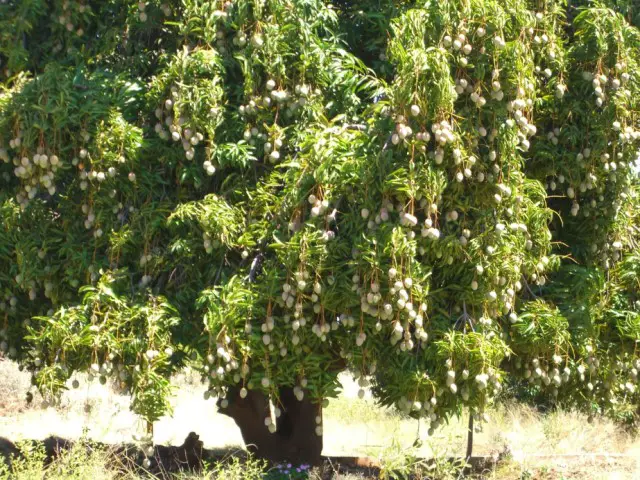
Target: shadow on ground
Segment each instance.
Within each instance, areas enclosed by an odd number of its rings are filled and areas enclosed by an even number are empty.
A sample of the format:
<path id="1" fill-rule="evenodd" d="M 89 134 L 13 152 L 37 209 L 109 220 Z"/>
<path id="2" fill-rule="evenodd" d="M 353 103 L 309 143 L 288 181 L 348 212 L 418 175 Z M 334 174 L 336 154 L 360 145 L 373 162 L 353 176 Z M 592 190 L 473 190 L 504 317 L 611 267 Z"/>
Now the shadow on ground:
<path id="1" fill-rule="evenodd" d="M 112 445 L 94 442 L 73 441 L 52 435 L 43 440 L 34 442 L 43 445 L 45 453 L 45 465 L 49 465 L 64 452 L 80 445 L 90 453 L 97 450 L 107 452 L 108 460 L 112 468 L 125 472 L 143 474 L 151 474 L 160 479 L 174 478 L 171 474 L 189 472 L 199 473 L 203 470 L 204 465 L 227 460 L 233 457 L 246 459 L 246 451 L 227 449 L 205 449 L 198 435 L 191 431 L 181 446 L 169 446 L 157 445 L 153 447 L 153 456 L 147 457 L 141 448 L 134 444 Z M 354 474 L 359 478 L 380 478 L 381 466 L 377 460 L 367 457 L 324 457 L 324 464 L 319 468 L 320 478 L 340 478 L 340 475 Z M 7 439 L 0 436 L 0 460 L 8 464 L 23 456 L 19 446 Z M 496 458 L 480 457 L 472 457 L 464 473 L 476 473 L 495 468 Z M 460 459 L 451 458 L 450 463 L 461 465 Z M 427 459 L 423 465 L 428 466 L 431 462 Z M 150 464 L 144 464 L 148 457 Z"/>

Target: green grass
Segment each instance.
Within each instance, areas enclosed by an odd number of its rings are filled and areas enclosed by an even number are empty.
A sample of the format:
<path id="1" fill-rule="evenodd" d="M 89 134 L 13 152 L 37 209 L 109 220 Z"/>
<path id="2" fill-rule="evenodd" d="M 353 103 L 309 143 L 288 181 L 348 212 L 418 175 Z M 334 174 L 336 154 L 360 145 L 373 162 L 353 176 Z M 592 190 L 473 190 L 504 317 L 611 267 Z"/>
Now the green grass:
<path id="1" fill-rule="evenodd" d="M 62 480 L 83 480 L 87 479 L 98 480 L 109 480 L 116 479 L 118 472 L 114 469 L 107 467 L 107 452 L 98 450 L 90 451 L 80 442 L 73 448 L 64 452 L 53 462 L 45 468 L 45 454 L 43 445 L 36 442 L 24 442 L 17 444 L 24 458 L 12 458 L 11 467 L 0 461 L 0 480 L 37 480 L 41 479 Z"/>
<path id="2" fill-rule="evenodd" d="M 46 465 L 44 446 L 38 442 L 22 442 L 17 445 L 23 455 L 19 458 L 12 458 L 10 467 L 0 459 L 0 480 L 163 480 L 167 479 L 178 480 L 320 480 L 334 476 L 327 477 L 326 469 L 309 469 L 305 465 L 300 467 L 287 465 L 270 467 L 263 461 L 247 456 L 240 457 L 231 455 L 221 461 L 204 465 L 203 472 L 195 473 L 186 471 L 162 475 L 155 475 L 141 468 L 135 469 L 122 457 L 116 458 L 106 449 L 93 447 L 91 443 L 85 440 L 80 440 L 69 449 L 62 452 L 50 464 Z M 345 474 L 339 474 L 340 480 L 363 480 L 364 476 Z"/>
<path id="3" fill-rule="evenodd" d="M 340 422 L 347 424 L 359 422 L 366 423 L 377 422 L 386 423 L 400 420 L 404 418 L 409 418 L 397 411 L 378 407 L 370 401 L 344 398 L 339 397 L 335 399 L 331 399 L 328 407 L 324 410 L 323 415 L 328 416 Z"/>
<path id="4" fill-rule="evenodd" d="M 0 461 L 0 480 L 143 480 L 153 480 L 166 477 L 156 476 L 143 470 L 135 471 L 126 465 L 122 458 L 116 459 L 103 449 L 91 449 L 87 443 L 79 442 L 70 449 L 61 453 L 51 464 L 45 466 L 45 456 L 43 447 L 35 443 L 21 443 L 20 447 L 24 458 L 14 459 L 10 467 Z M 171 478 L 178 480 L 261 480 L 267 478 L 271 480 L 297 479 L 293 476 L 272 475 L 263 462 L 251 458 L 245 459 L 231 457 L 226 461 L 206 466 L 205 471 L 198 474 L 187 472 L 172 474 Z"/>

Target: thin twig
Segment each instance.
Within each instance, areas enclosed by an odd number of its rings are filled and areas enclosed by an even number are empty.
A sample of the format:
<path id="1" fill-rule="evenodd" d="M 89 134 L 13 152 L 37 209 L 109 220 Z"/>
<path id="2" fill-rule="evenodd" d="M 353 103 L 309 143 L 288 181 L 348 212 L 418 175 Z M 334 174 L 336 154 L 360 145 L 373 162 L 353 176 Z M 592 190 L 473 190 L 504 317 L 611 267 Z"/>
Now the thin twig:
<path id="1" fill-rule="evenodd" d="M 466 306 L 466 301 L 463 301 L 463 312 L 456 320 L 454 324 L 454 330 L 460 328 L 461 330 L 465 327 L 467 323 L 471 328 L 472 331 L 475 332 L 475 329 L 473 323 L 474 319 L 468 314 Z"/>
<path id="2" fill-rule="evenodd" d="M 538 294 L 537 296 L 531 289 L 529 285 L 524 276 L 522 276 L 522 280 L 524 283 L 525 287 L 526 287 L 528 292 L 535 298 L 538 298 Z"/>
<path id="3" fill-rule="evenodd" d="M 217 283 L 221 274 L 224 264 L 227 258 L 227 255 L 225 254 L 221 262 L 215 277 L 213 284 L 216 285 L 217 285 Z"/>

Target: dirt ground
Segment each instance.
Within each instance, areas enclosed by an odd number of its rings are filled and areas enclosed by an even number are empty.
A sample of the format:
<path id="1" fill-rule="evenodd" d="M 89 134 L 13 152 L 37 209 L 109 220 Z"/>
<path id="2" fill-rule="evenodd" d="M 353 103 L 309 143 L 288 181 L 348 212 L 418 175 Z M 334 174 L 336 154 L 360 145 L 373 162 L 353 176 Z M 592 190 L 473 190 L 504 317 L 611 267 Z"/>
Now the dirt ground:
<path id="1" fill-rule="evenodd" d="M 505 456 L 498 468 L 486 472 L 486 478 L 593 479 L 640 479 L 640 439 L 622 430 L 606 419 L 596 419 L 590 424 L 585 416 L 574 412 L 558 412 L 542 415 L 529 407 L 518 405 L 507 405 L 491 413 L 491 421 L 474 437 L 474 455 Z M 56 408 L 43 406 L 37 396 L 32 405 L 26 405 L 24 397 L 29 385 L 28 375 L 19 372 L 15 364 L 4 360 L 0 365 L 0 435 L 14 441 L 24 439 L 42 439 L 52 434 L 71 439 L 81 438 L 84 431 L 93 440 L 106 443 L 130 442 L 133 435 L 143 431 L 143 424 L 129 409 L 129 398 L 115 393 L 107 386 L 81 380 L 81 388 L 64 393 L 61 405 Z M 375 405 L 369 393 L 362 400 L 357 397 L 358 385 L 346 374 L 341 377 L 343 388 L 341 396 L 331 401 L 324 418 L 324 456 L 368 456 L 388 463 L 409 453 L 423 458 L 462 456 L 465 450 L 467 418 L 456 419 L 429 438 L 425 424 Z M 175 379 L 176 389 L 173 415 L 162 419 L 154 425 L 154 441 L 158 444 L 180 445 L 191 430 L 198 433 L 206 448 L 244 448 L 240 432 L 231 419 L 217 413 L 214 399 L 204 400 L 204 389 L 193 375 L 183 375 Z M 421 447 L 413 448 L 415 440 L 420 439 Z"/>

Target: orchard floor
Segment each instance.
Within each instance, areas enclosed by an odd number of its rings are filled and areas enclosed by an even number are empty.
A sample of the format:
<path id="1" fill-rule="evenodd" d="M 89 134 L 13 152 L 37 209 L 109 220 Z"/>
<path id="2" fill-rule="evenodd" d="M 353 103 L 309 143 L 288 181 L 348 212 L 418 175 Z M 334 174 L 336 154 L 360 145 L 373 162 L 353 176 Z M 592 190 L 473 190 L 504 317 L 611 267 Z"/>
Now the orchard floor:
<path id="1" fill-rule="evenodd" d="M 510 455 L 482 478 L 530 479 L 640 479 L 640 438 L 631 436 L 606 419 L 596 419 L 590 424 L 583 415 L 563 411 L 542 415 L 527 406 L 507 405 L 491 413 L 491 420 L 474 438 L 474 455 L 496 456 L 508 450 Z M 29 384 L 28 374 L 20 373 L 14 363 L 0 360 L 0 436 L 15 441 L 26 439 L 43 439 L 51 434 L 70 439 L 79 439 L 84 431 L 91 440 L 112 444 L 132 441 L 133 434 L 142 432 L 143 424 L 129 410 L 129 398 L 115 393 L 107 386 L 82 381 L 79 389 L 65 393 L 58 408 L 44 407 L 37 397 L 31 405 L 26 405 L 23 399 Z M 324 456 L 369 456 L 384 466 L 403 460 L 409 452 L 423 458 L 463 457 L 466 444 L 466 418 L 455 420 L 429 438 L 425 425 L 376 406 L 368 391 L 363 400 L 357 397 L 358 386 L 345 374 L 342 379 L 343 391 L 339 398 L 331 401 L 324 415 Z M 214 400 L 203 399 L 204 390 L 195 377 L 180 376 L 176 381 L 173 416 L 162 419 L 154 427 L 154 441 L 159 444 L 180 445 L 191 430 L 196 432 L 207 448 L 241 449 L 243 445 L 239 430 L 231 419 L 217 413 Z M 418 437 L 422 442 L 421 448 L 410 450 Z M 340 475 L 342 479 L 364 477 Z"/>

